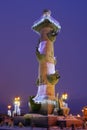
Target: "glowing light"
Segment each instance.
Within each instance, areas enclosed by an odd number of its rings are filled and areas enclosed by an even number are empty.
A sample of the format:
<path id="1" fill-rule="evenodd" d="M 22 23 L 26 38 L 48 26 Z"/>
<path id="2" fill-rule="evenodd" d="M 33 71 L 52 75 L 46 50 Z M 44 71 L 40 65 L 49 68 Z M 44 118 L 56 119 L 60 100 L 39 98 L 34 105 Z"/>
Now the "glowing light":
<path id="1" fill-rule="evenodd" d="M 20 106 L 20 97 L 15 97 L 14 102 L 14 104 Z"/>
<path id="2" fill-rule="evenodd" d="M 67 100 L 68 96 L 68 94 L 67 93 L 63 93 L 61 98 L 64 100 Z"/>
<path id="3" fill-rule="evenodd" d="M 8 109 L 11 109 L 11 105 L 8 105 Z"/>
<path id="4" fill-rule="evenodd" d="M 78 113 L 77 116 L 77 117 L 81 117 Z"/>
<path id="5" fill-rule="evenodd" d="M 83 112 L 84 112 L 83 108 L 82 111 Z"/>

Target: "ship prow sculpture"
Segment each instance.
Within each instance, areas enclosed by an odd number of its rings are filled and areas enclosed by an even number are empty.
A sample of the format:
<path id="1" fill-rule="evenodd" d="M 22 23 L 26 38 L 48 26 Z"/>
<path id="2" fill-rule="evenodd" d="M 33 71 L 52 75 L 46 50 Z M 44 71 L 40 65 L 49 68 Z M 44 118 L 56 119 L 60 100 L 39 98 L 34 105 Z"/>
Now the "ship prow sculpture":
<path id="1" fill-rule="evenodd" d="M 39 34 L 40 38 L 39 37 L 39 42 L 36 47 L 36 56 L 39 63 L 38 72 L 38 77 L 36 82 L 38 90 L 36 96 L 31 99 L 30 100 L 31 107 L 32 111 L 34 110 L 39 113 L 44 114 L 52 114 L 54 110 L 57 107 L 55 106 L 60 107 L 58 103 L 58 100 L 55 93 L 55 86 L 58 82 L 60 77 L 59 73 L 56 69 L 55 71 L 56 59 L 54 55 L 54 43 L 59 32 L 61 28 L 61 27 L 58 21 L 55 20 L 51 15 L 51 11 L 49 10 L 44 10 L 43 14 L 40 19 L 36 21 L 32 27 L 32 28 L 35 32 Z M 36 103 L 36 108 L 34 108 L 34 106 Z"/>

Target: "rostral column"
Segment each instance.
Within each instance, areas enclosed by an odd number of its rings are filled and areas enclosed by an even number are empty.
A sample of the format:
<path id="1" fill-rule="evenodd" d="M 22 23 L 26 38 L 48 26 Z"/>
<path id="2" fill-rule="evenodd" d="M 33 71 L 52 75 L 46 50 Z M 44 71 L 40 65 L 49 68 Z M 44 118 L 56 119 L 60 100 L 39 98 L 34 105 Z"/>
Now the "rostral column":
<path id="1" fill-rule="evenodd" d="M 55 20 L 51 15 L 51 11 L 47 10 L 44 10 L 43 14 L 40 19 L 36 21 L 32 27 L 33 30 L 40 35 L 39 43 L 38 44 L 36 48 L 36 56 L 39 63 L 38 73 L 38 77 L 36 83 L 38 87 L 38 89 L 37 94 L 33 100 L 37 103 L 41 103 L 41 112 L 47 114 L 52 114 L 54 108 L 56 104 L 55 87 L 56 83 L 58 83 L 60 77 L 58 71 L 55 70 L 56 58 L 55 60 L 54 53 L 54 43 L 56 39 L 56 37 L 61 28 L 61 27 L 58 21 Z"/>

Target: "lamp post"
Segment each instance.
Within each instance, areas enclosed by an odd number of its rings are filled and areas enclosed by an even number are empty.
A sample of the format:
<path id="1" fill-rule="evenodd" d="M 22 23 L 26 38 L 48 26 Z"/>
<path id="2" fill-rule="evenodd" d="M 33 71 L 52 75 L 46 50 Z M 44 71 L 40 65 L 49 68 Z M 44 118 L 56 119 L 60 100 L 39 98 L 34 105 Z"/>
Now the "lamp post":
<path id="1" fill-rule="evenodd" d="M 7 108 L 8 108 L 7 115 L 11 117 L 11 105 L 8 105 Z"/>
<path id="2" fill-rule="evenodd" d="M 20 104 L 20 97 L 15 97 L 14 100 L 14 114 L 19 115 L 21 115 Z"/>

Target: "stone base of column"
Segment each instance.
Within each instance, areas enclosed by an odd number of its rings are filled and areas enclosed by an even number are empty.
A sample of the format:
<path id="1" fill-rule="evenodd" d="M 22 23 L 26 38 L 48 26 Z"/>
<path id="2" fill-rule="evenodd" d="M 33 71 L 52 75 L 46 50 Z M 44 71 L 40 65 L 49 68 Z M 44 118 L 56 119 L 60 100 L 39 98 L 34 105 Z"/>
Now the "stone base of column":
<path id="1" fill-rule="evenodd" d="M 41 86 L 38 86 L 38 90 L 37 94 L 33 100 L 38 103 L 42 103 L 41 104 L 40 114 L 48 115 L 46 114 L 52 114 L 56 105 L 56 98 L 54 92 L 55 94 L 54 90 L 54 86 L 43 85 L 39 85 Z"/>
<path id="2" fill-rule="evenodd" d="M 32 109 L 32 105 L 35 111 L 37 107 L 38 109 L 40 104 L 40 108 L 38 112 L 37 110 L 36 113 L 42 114 L 46 115 L 51 114 L 54 112 L 54 108 L 56 107 L 57 100 L 55 96 L 54 86 L 44 85 L 39 85 L 38 88 L 37 95 L 33 98 L 32 99 L 33 103 L 31 104 L 30 105 L 31 110 L 33 113 Z"/>
<path id="3" fill-rule="evenodd" d="M 53 114 L 55 106 L 56 101 L 48 100 L 43 100 L 45 101 L 41 102 L 41 105 L 40 114 L 48 115 L 49 114 Z"/>
<path id="4" fill-rule="evenodd" d="M 36 102 L 35 103 L 35 98 L 36 100 L 37 101 L 37 97 L 33 98 L 34 103 L 30 103 L 29 101 L 29 109 L 31 113 L 36 113 L 44 115 L 53 114 L 54 110 L 54 109 L 56 106 L 56 98 L 54 99 L 53 97 L 53 101 L 51 96 L 51 100 L 48 96 L 48 100 L 46 95 L 46 98 L 45 96 L 41 102 Z M 38 97 L 39 99 L 43 97 Z"/>

